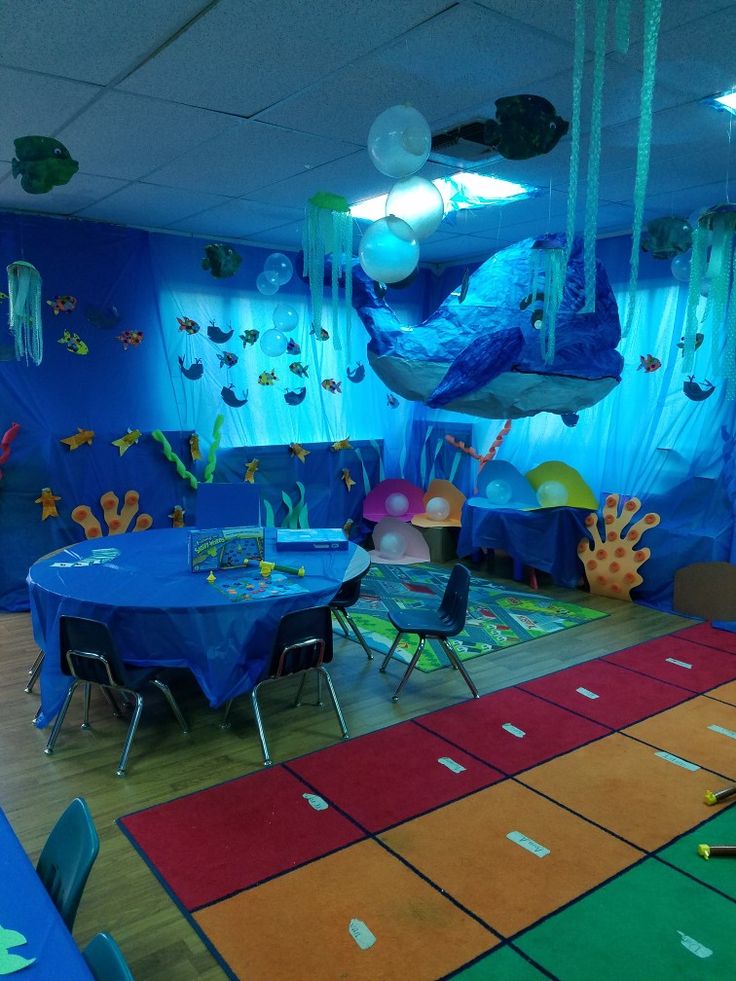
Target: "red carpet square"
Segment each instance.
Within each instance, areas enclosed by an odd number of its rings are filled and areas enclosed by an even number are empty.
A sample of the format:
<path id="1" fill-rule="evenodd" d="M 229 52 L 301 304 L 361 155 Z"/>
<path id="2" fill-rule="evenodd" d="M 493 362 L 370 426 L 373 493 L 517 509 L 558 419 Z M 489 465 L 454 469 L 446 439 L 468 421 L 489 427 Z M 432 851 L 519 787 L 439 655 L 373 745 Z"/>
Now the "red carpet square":
<path id="1" fill-rule="evenodd" d="M 502 774 L 447 743 L 437 736 L 411 722 L 386 729 L 324 749 L 289 763 L 290 768 L 372 833 L 438 806 L 501 780 Z"/>
<path id="2" fill-rule="evenodd" d="M 632 673 L 602 661 L 592 661 L 519 685 L 523 689 L 613 728 L 623 727 L 691 697 L 688 692 L 656 680 Z"/>
<path id="3" fill-rule="evenodd" d="M 475 700 L 470 700 L 422 717 L 419 723 L 508 774 L 516 773 L 607 734 L 610 730 L 543 700 L 517 688 L 509 688 Z"/>
<path id="4" fill-rule="evenodd" d="M 309 788 L 281 767 L 275 767 L 121 818 L 119 823 L 187 909 L 191 910 L 363 838 L 362 831 L 332 808 L 315 809 Z"/>
<path id="5" fill-rule="evenodd" d="M 680 636 L 670 635 L 607 656 L 603 660 L 634 670 L 695 692 L 703 692 L 719 684 L 736 679 L 736 656 L 684 639 Z"/>
<path id="6" fill-rule="evenodd" d="M 715 628 L 709 623 L 700 623 L 677 632 L 674 636 L 698 643 L 731 653 L 736 655 L 736 632 Z"/>

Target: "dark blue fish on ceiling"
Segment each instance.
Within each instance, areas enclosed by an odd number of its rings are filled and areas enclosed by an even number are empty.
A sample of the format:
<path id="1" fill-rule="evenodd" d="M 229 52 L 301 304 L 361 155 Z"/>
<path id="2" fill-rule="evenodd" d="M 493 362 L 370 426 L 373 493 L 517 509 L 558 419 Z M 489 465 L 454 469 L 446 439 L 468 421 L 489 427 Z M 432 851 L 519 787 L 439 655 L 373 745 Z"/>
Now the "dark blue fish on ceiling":
<path id="1" fill-rule="evenodd" d="M 211 320 L 207 328 L 207 334 L 209 339 L 216 343 L 225 343 L 234 335 L 234 328 L 232 328 L 228 331 L 224 331 L 218 327 L 214 321 Z"/>
<path id="2" fill-rule="evenodd" d="M 506 159 L 521 160 L 549 153 L 569 130 L 569 123 L 557 114 L 555 107 L 546 99 L 538 95 L 521 94 L 502 98 L 495 101 L 497 119 L 484 122 L 483 142 Z"/>
<path id="3" fill-rule="evenodd" d="M 241 264 L 242 258 L 232 247 L 222 243 L 212 243 L 205 246 L 205 255 L 201 263 L 202 268 L 209 271 L 214 278 L 227 278 L 233 276 Z"/>
<path id="4" fill-rule="evenodd" d="M 204 369 L 201 359 L 197 358 L 189 367 L 185 367 L 183 356 L 178 356 L 178 360 L 182 374 L 189 380 L 196 380 L 202 377 Z"/>
<path id="5" fill-rule="evenodd" d="M 54 187 L 66 184 L 77 172 L 79 168 L 78 162 L 72 159 L 69 150 L 56 138 L 40 136 L 27 136 L 14 139 L 15 152 L 16 156 L 11 160 L 12 177 L 21 177 L 21 188 L 29 194 L 40 194 L 50 192 Z"/>

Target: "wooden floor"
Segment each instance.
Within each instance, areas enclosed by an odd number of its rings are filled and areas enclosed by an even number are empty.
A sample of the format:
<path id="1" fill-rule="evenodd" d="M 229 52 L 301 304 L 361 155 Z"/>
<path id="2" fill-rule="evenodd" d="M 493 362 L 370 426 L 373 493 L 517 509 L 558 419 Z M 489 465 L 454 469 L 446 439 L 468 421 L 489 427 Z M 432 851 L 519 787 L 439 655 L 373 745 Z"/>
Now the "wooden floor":
<path id="1" fill-rule="evenodd" d="M 100 835 L 101 849 L 81 903 L 74 934 L 81 947 L 100 929 L 115 935 L 138 981 L 181 981 L 222 978 L 224 974 L 113 821 L 119 816 L 260 768 L 261 754 L 247 697 L 234 705 L 231 730 L 219 729 L 220 712 L 212 711 L 195 685 L 186 683 L 179 699 L 192 731 L 183 736 L 167 707 L 154 696 L 146 708 L 133 748 L 127 778 L 116 778 L 115 769 L 126 725 L 111 716 L 105 701 L 93 694 L 91 731 L 80 731 L 81 699 L 72 707 L 52 758 L 42 753 L 49 732 L 36 730 L 31 723 L 39 699 L 22 691 L 36 653 L 28 614 L 0 614 L 0 775 L 0 803 L 34 862 L 56 817 L 74 795 L 87 799 Z M 473 660 L 468 667 L 482 695 L 679 629 L 692 621 L 632 604 L 608 600 L 540 583 L 540 592 L 610 613 L 609 618 Z M 369 663 L 359 645 L 339 640 L 331 672 L 352 735 L 360 735 L 468 698 L 468 692 L 457 672 L 414 673 L 399 704 L 390 700 L 401 669 L 394 665 L 385 675 L 379 674 L 380 658 Z M 288 706 L 293 687 L 289 681 L 267 688 L 263 698 L 264 716 L 274 760 L 284 760 L 333 743 L 339 734 L 332 710 L 305 705 L 296 710 Z M 523 588 L 496 575 L 491 578 L 514 588 Z"/>

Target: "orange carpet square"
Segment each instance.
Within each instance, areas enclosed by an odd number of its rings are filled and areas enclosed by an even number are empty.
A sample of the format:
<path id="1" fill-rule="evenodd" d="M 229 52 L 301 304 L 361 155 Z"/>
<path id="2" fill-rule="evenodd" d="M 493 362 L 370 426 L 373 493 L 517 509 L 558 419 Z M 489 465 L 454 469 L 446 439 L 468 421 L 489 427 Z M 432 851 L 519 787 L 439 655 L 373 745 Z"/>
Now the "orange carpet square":
<path id="1" fill-rule="evenodd" d="M 195 920 L 230 968 L 239 977 L 255 981 L 278 981 L 296 978 L 349 981 L 433 981 L 498 945 L 497 938 L 374 841 L 364 841 L 195 913 Z"/>
<path id="2" fill-rule="evenodd" d="M 722 781 L 705 769 L 691 770 L 656 750 L 620 734 L 614 734 L 529 771 L 516 779 L 534 788 L 644 849 L 654 850 L 705 819 L 703 800 L 706 791 Z"/>
<path id="3" fill-rule="evenodd" d="M 381 834 L 379 838 L 448 893 L 506 937 L 512 935 L 640 859 L 642 853 L 516 783 L 511 779 Z"/>
<path id="4" fill-rule="evenodd" d="M 678 756 L 732 778 L 736 778 L 736 707 L 705 697 L 699 697 L 691 701 L 662 713 L 625 730 L 626 733 Z M 710 815 L 703 813 L 702 820 Z"/>
<path id="5" fill-rule="evenodd" d="M 709 692 L 708 697 L 722 701 L 732 705 L 736 705 L 736 682 L 730 682 Z"/>

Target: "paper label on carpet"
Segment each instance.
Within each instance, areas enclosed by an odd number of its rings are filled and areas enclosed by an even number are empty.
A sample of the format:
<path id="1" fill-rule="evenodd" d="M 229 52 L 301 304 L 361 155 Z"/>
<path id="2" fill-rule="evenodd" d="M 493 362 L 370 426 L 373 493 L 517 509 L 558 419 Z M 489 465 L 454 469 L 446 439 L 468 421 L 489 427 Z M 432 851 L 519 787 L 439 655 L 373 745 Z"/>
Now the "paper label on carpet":
<path id="1" fill-rule="evenodd" d="M 310 793 L 304 793 L 302 796 L 310 805 L 315 811 L 322 811 L 328 809 L 329 806 L 325 800 L 318 795 Z"/>
<path id="2" fill-rule="evenodd" d="M 517 844 L 538 857 L 542 858 L 550 854 L 550 850 L 518 831 L 513 831 L 506 834 L 507 839 Z"/>
<path id="3" fill-rule="evenodd" d="M 576 689 L 577 694 L 578 693 L 589 699 L 594 700 L 599 698 L 599 695 L 583 687 L 580 687 Z"/>
<path id="4" fill-rule="evenodd" d="M 736 732 L 717 725 L 709 725 L 708 729 L 719 734 L 725 735 L 729 738 L 736 739 Z"/>
<path id="5" fill-rule="evenodd" d="M 356 918 L 352 918 L 349 924 L 349 932 L 361 950 L 366 950 L 372 947 L 376 941 L 376 937 L 364 922 Z"/>
<path id="6" fill-rule="evenodd" d="M 518 738 L 525 738 L 526 732 L 515 726 L 510 723 L 506 723 L 501 726 L 505 731 Z"/>
<path id="7" fill-rule="evenodd" d="M 677 666 L 687 669 L 692 669 L 692 664 L 670 657 L 666 658 L 666 662 L 670 663 Z"/>
<path id="8" fill-rule="evenodd" d="M 655 755 L 664 760 L 682 768 L 693 772 L 699 770 L 699 766 L 669 753 L 664 751 L 656 751 Z"/>
<path id="9" fill-rule="evenodd" d="M 460 764 L 448 757 L 441 757 L 436 761 L 446 767 L 453 772 L 456 773 L 464 772 L 466 768 Z"/>
<path id="10" fill-rule="evenodd" d="M 701 944 L 693 938 L 688 936 L 681 931 L 677 930 L 681 938 L 680 942 L 685 948 L 699 958 L 703 959 L 712 956 L 713 952 L 712 950 Z"/>

